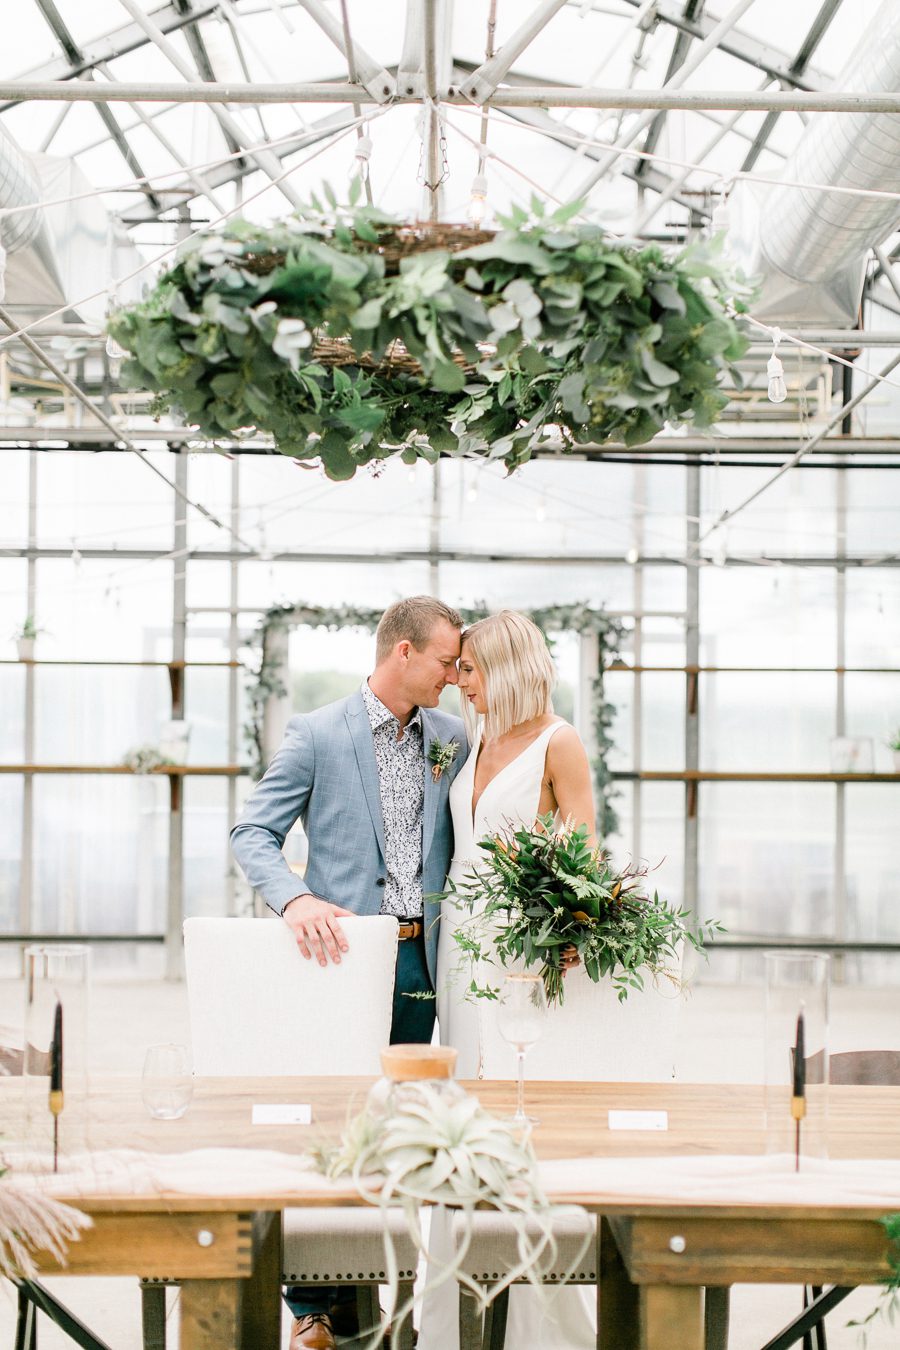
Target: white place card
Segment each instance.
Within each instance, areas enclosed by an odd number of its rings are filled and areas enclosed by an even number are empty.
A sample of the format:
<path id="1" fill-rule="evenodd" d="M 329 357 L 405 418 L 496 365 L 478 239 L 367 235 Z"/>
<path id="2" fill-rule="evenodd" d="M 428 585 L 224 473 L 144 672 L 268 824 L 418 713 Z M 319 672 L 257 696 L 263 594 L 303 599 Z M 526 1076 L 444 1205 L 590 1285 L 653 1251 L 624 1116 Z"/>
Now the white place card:
<path id="1" fill-rule="evenodd" d="M 608 1110 L 608 1129 L 613 1130 L 648 1131 L 668 1131 L 668 1112 L 664 1110 Z"/>
<path id="2" fill-rule="evenodd" d="M 290 1124 L 307 1125 L 312 1122 L 311 1104 L 254 1104 L 252 1108 L 252 1125 L 271 1125 Z"/>

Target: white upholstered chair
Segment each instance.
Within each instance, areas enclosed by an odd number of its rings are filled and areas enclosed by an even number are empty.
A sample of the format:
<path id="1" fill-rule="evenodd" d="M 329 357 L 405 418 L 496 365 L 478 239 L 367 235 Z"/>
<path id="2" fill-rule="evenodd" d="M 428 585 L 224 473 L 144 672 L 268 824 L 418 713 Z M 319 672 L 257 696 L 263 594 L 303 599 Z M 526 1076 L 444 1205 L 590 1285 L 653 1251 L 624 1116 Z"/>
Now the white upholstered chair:
<path id="1" fill-rule="evenodd" d="M 350 948 L 338 965 L 304 961 L 286 924 L 274 918 L 193 918 L 184 923 L 185 960 L 194 1070 L 200 1076 L 376 1075 L 380 1072 L 379 1051 L 389 1043 L 398 935 L 396 919 L 382 916 L 341 919 Z M 377 1286 L 385 1281 L 384 1220 L 381 1210 L 288 1209 L 284 1212 L 282 1275 L 284 1284 L 357 1285 L 361 1328 L 374 1326 L 378 1319 Z M 418 1253 L 399 1214 L 390 1218 L 401 1278 L 400 1303 L 411 1295 Z M 164 1288 L 144 1282 L 144 1350 L 163 1346 Z M 409 1322 L 399 1331 L 398 1344 L 410 1344 Z"/>
<path id="2" fill-rule="evenodd" d="M 625 1082 L 664 1082 L 673 1079 L 682 996 L 680 986 L 681 954 L 666 973 L 647 979 L 644 991 L 632 990 L 627 1000 L 621 1003 L 608 979 L 593 984 L 581 968 L 566 976 L 564 1003 L 548 1010 L 544 1031 L 526 1058 L 526 1110 L 527 1080 Z M 597 1285 L 600 1277 L 595 1215 L 563 1220 L 556 1230 L 558 1248 L 553 1267 L 546 1272 L 545 1283 L 556 1284 L 566 1275 L 571 1284 Z M 515 1241 L 511 1227 L 495 1212 L 479 1212 L 474 1215 L 474 1228 L 463 1272 L 485 1287 L 495 1282 L 515 1261 Z M 497 1297 L 481 1322 L 473 1299 L 460 1290 L 460 1350 L 475 1350 L 482 1346 L 500 1350 L 504 1347 L 508 1290 Z M 485 1005 L 482 1020 L 483 1068 L 486 1079 L 515 1077 L 514 1049 L 498 1033 L 494 1005 Z M 465 1239 L 463 1220 L 454 1220 L 453 1239 L 457 1251 Z"/>

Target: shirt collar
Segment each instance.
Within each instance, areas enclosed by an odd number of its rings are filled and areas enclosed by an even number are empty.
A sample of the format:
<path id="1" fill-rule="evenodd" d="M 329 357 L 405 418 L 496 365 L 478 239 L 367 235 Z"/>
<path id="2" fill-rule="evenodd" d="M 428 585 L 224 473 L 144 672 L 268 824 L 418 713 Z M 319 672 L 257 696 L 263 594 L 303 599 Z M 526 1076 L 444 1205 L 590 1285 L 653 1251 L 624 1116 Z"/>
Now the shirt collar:
<path id="1" fill-rule="evenodd" d="M 362 694 L 371 728 L 374 732 L 389 723 L 393 723 L 399 728 L 399 720 L 371 689 L 368 680 L 364 680 L 361 687 Z M 416 707 L 407 724 L 406 729 L 414 728 L 422 731 L 422 715 L 421 708 Z"/>

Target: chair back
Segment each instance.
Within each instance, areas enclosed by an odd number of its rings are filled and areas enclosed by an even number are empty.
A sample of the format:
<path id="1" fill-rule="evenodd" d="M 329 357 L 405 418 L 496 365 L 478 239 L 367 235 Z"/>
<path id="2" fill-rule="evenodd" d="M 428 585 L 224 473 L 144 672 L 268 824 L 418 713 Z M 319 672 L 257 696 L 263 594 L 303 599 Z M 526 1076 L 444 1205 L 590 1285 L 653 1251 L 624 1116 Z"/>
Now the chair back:
<path id="1" fill-rule="evenodd" d="M 543 1034 L 528 1052 L 525 1071 L 531 1080 L 578 1080 L 608 1082 L 666 1082 L 674 1078 L 678 1025 L 684 996 L 680 984 L 682 952 L 664 973 L 646 977 L 643 991 L 631 990 L 627 999 L 621 1003 L 608 978 L 593 984 L 581 967 L 566 975 L 564 1004 L 548 1008 Z M 498 1033 L 494 1004 L 486 1003 L 481 1014 L 485 1077 L 502 1079 L 515 1077 L 514 1049 Z"/>
<path id="2" fill-rule="evenodd" d="M 389 1043 L 398 934 L 397 920 L 388 916 L 357 917 L 340 920 L 350 948 L 337 965 L 304 960 L 286 923 L 274 918 L 191 918 L 184 922 L 185 963 L 195 1073 L 207 1076 L 367 1075 L 380 1073 L 379 1050 Z"/>
<path id="3" fill-rule="evenodd" d="M 900 1051 L 893 1050 L 839 1052 L 829 1056 L 829 1080 L 831 1084 L 892 1086 L 900 1086 Z"/>

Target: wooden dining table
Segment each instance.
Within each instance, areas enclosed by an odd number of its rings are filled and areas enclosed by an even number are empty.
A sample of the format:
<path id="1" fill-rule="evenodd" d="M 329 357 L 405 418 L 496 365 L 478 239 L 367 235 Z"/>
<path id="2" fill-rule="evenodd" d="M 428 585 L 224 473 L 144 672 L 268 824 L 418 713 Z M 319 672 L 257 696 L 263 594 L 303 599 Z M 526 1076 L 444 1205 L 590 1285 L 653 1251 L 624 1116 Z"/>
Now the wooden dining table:
<path id="1" fill-rule="evenodd" d="M 863 1202 L 834 1203 L 827 1189 L 803 1193 L 729 1196 L 727 1165 L 717 1195 L 667 1194 L 664 1159 L 760 1158 L 765 1149 L 762 1088 L 756 1086 L 537 1082 L 528 1084 L 528 1107 L 540 1119 L 531 1136 L 536 1155 L 550 1177 L 557 1164 L 566 1180 L 550 1191 L 550 1199 L 581 1204 L 598 1215 L 599 1343 L 603 1350 L 703 1350 L 703 1288 L 762 1282 L 861 1284 L 879 1282 L 891 1273 L 882 1219 L 900 1206 L 894 1183 L 870 1189 Z M 288 1188 L 246 1184 L 259 1150 L 296 1156 L 337 1139 L 350 1111 L 362 1105 L 372 1079 L 331 1078 L 197 1079 L 189 1112 L 179 1121 L 154 1120 L 143 1109 L 137 1080 L 110 1079 L 92 1084 L 90 1138 L 98 1180 L 95 1190 L 83 1180 L 66 1198 L 93 1217 L 93 1227 L 69 1247 L 65 1271 L 46 1253 L 38 1254 L 41 1272 L 176 1278 L 182 1286 L 180 1350 L 275 1350 L 280 1341 L 280 1213 L 285 1207 L 363 1204 L 350 1183 Z M 892 1180 L 900 1174 L 900 1088 L 834 1087 L 829 1092 L 829 1159 L 883 1160 Z M 211 1149 L 237 1150 L 222 1155 L 214 1193 L 149 1183 L 139 1170 L 126 1187 L 110 1182 L 102 1161 L 126 1149 L 132 1157 L 187 1155 L 209 1159 Z M 639 1175 L 640 1160 L 660 1178 L 652 1188 L 605 1187 L 591 1180 L 592 1161 L 619 1158 Z M 309 1104 L 311 1124 L 251 1124 L 254 1103 Z M 514 1104 L 514 1084 L 503 1080 L 465 1084 L 491 1112 L 508 1116 Z M 609 1111 L 666 1112 L 666 1129 L 611 1129 Z M 16 1090 L 14 1080 L 0 1080 L 0 1112 L 8 1112 Z"/>

